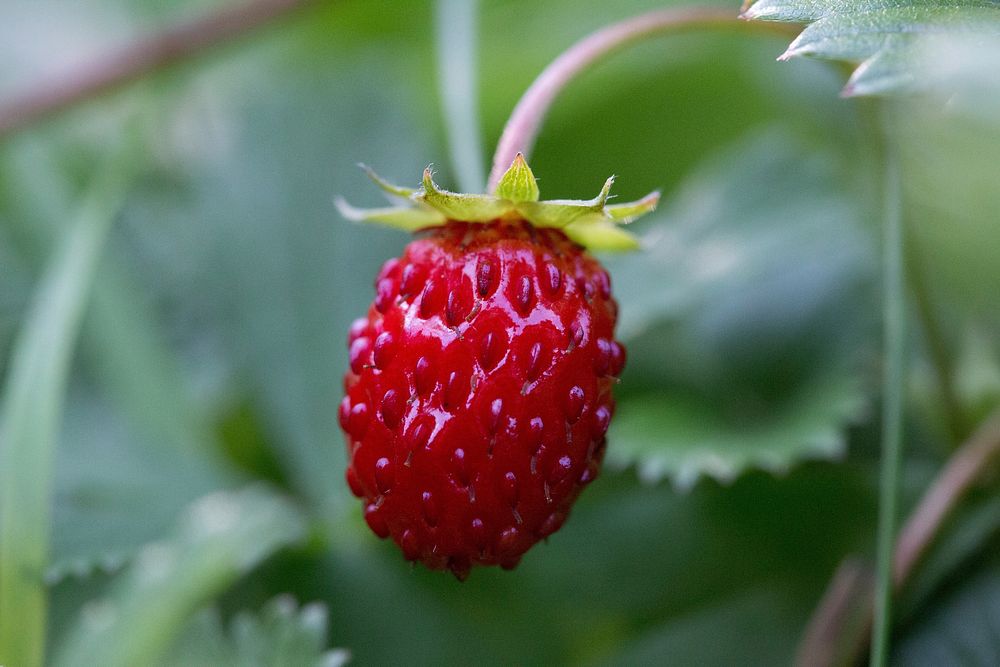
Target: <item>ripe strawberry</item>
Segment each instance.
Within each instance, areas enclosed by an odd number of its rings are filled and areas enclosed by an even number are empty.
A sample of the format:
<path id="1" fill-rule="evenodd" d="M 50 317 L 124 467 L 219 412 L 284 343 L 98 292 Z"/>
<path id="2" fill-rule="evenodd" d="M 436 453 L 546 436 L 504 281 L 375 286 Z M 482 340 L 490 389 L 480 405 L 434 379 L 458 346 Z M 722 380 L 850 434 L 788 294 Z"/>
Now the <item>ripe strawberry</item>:
<path id="1" fill-rule="evenodd" d="M 493 197 L 451 194 L 438 190 L 426 172 L 423 192 L 412 192 L 379 183 L 394 195 L 406 196 L 422 208 L 392 209 L 395 213 L 444 215 L 406 247 L 402 257 L 387 261 L 375 282 L 376 297 L 366 317 L 355 322 L 349 336 L 350 364 L 339 414 L 348 449 L 347 481 L 353 493 L 364 500 L 366 522 L 380 538 L 392 536 L 409 561 L 419 560 L 432 569 L 449 569 L 462 580 L 474 564 L 513 568 L 532 545 L 559 529 L 581 489 L 598 475 L 614 406 L 612 387 L 624 366 L 625 351 L 613 337 L 617 310 L 606 271 L 569 235 L 577 223 L 592 228 L 632 218 L 655 205 L 655 197 L 615 208 L 605 206 L 608 188 L 593 202 L 538 202 L 534 177 L 519 156 Z M 572 219 L 560 229 L 534 226 L 530 220 L 552 222 L 554 212 Z M 386 209 L 366 216 L 385 221 Z M 353 217 L 363 217 L 355 209 L 344 209 Z"/>

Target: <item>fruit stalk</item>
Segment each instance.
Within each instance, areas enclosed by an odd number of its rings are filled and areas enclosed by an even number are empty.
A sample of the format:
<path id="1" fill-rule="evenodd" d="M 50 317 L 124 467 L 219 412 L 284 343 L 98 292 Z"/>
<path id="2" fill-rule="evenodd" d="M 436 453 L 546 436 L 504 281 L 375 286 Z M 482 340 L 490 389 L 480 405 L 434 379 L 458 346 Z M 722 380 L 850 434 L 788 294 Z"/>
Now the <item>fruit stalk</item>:
<path id="1" fill-rule="evenodd" d="M 689 7 L 652 11 L 603 28 L 580 40 L 559 56 L 539 75 L 517 103 L 504 129 L 495 152 L 488 182 L 488 192 L 494 191 L 501 177 L 518 153 L 529 157 L 542 122 L 554 100 L 566 85 L 598 61 L 625 47 L 655 35 L 678 33 L 695 29 L 729 27 L 766 33 L 787 35 L 797 33 L 797 27 L 774 23 L 740 21 L 735 12 L 728 9 Z"/>

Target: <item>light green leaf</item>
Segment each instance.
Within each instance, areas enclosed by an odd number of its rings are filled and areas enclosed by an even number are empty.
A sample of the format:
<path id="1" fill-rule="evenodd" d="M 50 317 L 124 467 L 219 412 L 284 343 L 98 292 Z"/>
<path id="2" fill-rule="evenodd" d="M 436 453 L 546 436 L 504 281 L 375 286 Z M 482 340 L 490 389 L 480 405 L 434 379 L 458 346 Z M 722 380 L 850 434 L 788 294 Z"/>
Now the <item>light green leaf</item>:
<path id="1" fill-rule="evenodd" d="M 48 563 L 52 508 L 53 462 L 71 357 L 106 235 L 123 202 L 133 166 L 131 158 L 117 154 L 99 171 L 78 215 L 51 260 L 14 349 L 14 355 L 5 386 L 0 423 L 0 663 L 30 666 L 42 664 L 46 616 L 46 597 L 42 575 Z"/>
<path id="2" fill-rule="evenodd" d="M 293 597 L 285 595 L 270 601 L 259 613 L 241 612 L 234 617 L 226 630 L 218 609 L 212 608 L 202 611 L 191 621 L 175 643 L 172 651 L 161 663 L 162 667 L 259 667 L 340 667 L 349 661 L 350 653 L 344 650 L 326 650 L 328 625 L 328 612 L 324 603 L 312 603 L 300 608 Z"/>
<path id="3" fill-rule="evenodd" d="M 510 167 L 503 175 L 496 188 L 495 195 L 499 198 L 514 202 L 536 202 L 539 198 L 539 191 L 536 179 L 521 153 L 518 153 Z"/>
<path id="4" fill-rule="evenodd" d="M 843 91 L 846 96 L 879 94 L 925 88 L 928 65 L 919 55 L 929 36 L 951 35 L 973 40 L 994 40 L 1000 33 L 1000 3 L 990 0 L 842 0 L 828 4 L 811 0 L 760 0 L 743 11 L 743 18 L 810 23 L 778 59 L 783 60 L 802 55 L 860 63 Z"/>
<path id="5" fill-rule="evenodd" d="M 151 664 L 160 659 L 191 614 L 277 550 L 303 538 L 306 528 L 302 515 L 286 500 L 263 487 L 255 486 L 236 492 L 216 492 L 200 499 L 190 506 L 169 538 L 146 546 L 128 569 L 116 582 L 108 598 L 88 603 L 81 612 L 79 624 L 59 649 L 54 664 L 62 666 L 102 665 L 107 667 Z"/>

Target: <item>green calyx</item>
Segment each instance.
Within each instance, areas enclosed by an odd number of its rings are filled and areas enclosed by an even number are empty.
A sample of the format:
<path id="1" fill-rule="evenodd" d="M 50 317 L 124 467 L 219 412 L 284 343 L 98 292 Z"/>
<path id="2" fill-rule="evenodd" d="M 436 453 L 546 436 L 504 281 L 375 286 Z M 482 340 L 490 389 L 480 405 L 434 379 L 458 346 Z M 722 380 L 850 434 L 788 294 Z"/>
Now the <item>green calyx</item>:
<path id="1" fill-rule="evenodd" d="M 606 204 L 614 178 L 608 178 L 599 194 L 592 200 L 556 200 L 540 201 L 536 179 L 522 155 L 518 154 L 510 167 L 499 182 L 493 195 L 452 193 L 441 189 L 434 183 L 430 168 L 425 169 L 421 189 L 409 189 L 389 184 L 367 167 L 363 167 L 369 176 L 390 198 L 399 202 L 396 206 L 372 209 L 357 209 L 338 196 L 335 203 L 342 215 L 349 220 L 378 223 L 412 232 L 421 229 L 441 225 L 450 220 L 483 223 L 499 219 L 514 220 L 522 219 L 538 227 L 560 228 L 570 239 L 592 250 L 630 250 L 639 247 L 638 239 L 620 227 L 653 210 L 659 201 L 659 192 L 653 192 L 639 200 L 620 204 Z"/>

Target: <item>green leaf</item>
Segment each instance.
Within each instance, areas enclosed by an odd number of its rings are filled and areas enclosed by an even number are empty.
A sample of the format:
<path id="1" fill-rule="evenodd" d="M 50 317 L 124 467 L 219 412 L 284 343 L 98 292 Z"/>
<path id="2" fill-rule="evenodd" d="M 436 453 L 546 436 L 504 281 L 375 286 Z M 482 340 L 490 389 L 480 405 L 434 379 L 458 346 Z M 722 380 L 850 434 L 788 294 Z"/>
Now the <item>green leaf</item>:
<path id="1" fill-rule="evenodd" d="M 517 203 L 522 202 L 536 202 L 539 198 L 539 191 L 536 179 L 521 153 L 518 153 L 510 167 L 501 178 L 496 187 L 495 195 L 499 198 Z"/>
<path id="2" fill-rule="evenodd" d="M 350 655 L 346 650 L 326 650 L 327 638 L 328 612 L 324 603 L 312 603 L 300 608 L 293 597 L 284 595 L 269 602 L 259 613 L 241 612 L 231 620 L 227 632 L 218 609 L 212 608 L 202 611 L 189 623 L 176 642 L 172 652 L 160 663 L 164 667 L 210 667 L 226 665 L 252 667 L 340 667 L 349 661 Z"/>
<path id="3" fill-rule="evenodd" d="M 116 154 L 101 168 L 73 224 L 53 255 L 15 347 L 5 387 L 0 423 L 0 620 L 0 662 L 29 666 L 41 664 L 45 633 L 46 601 L 43 573 L 48 563 L 52 508 L 53 461 L 71 358 L 93 278 L 107 234 L 125 198 L 133 164 L 126 154 Z"/>
<path id="4" fill-rule="evenodd" d="M 830 3 L 807 0 L 760 0 L 743 11 L 743 18 L 779 21 L 805 22 L 810 23 L 791 44 L 779 60 L 805 55 L 828 59 L 860 63 L 844 89 L 844 96 L 868 95 L 921 89 L 927 87 L 926 74 L 928 63 L 920 56 L 929 36 L 951 35 L 973 40 L 992 40 L 1000 33 L 1000 4 L 992 0 L 842 0 Z"/>
<path id="5" fill-rule="evenodd" d="M 161 658 L 191 614 L 277 550 L 302 539 L 307 531 L 302 515 L 287 500 L 260 486 L 252 486 L 237 492 L 217 492 L 199 499 L 187 511 L 169 538 L 146 546 L 126 572 L 120 575 L 108 597 L 88 604 L 82 610 L 79 623 L 59 649 L 54 664 L 61 666 L 103 665 L 108 667 L 152 664 Z"/>
<path id="6" fill-rule="evenodd" d="M 871 278 L 875 267 L 856 204 L 838 193 L 841 173 L 820 155 L 811 155 L 784 135 L 764 132 L 710 158 L 673 195 L 658 224 L 643 235 L 643 252 L 608 262 L 614 282 L 628 287 L 618 291 L 621 309 L 619 332 L 630 354 L 609 439 L 608 460 L 620 465 L 635 465 L 644 480 L 671 479 L 679 488 L 688 489 L 704 474 L 726 482 L 753 467 L 782 473 L 803 459 L 836 459 L 845 453 L 843 430 L 863 414 L 867 396 L 859 350 L 865 350 L 870 329 Z"/>

